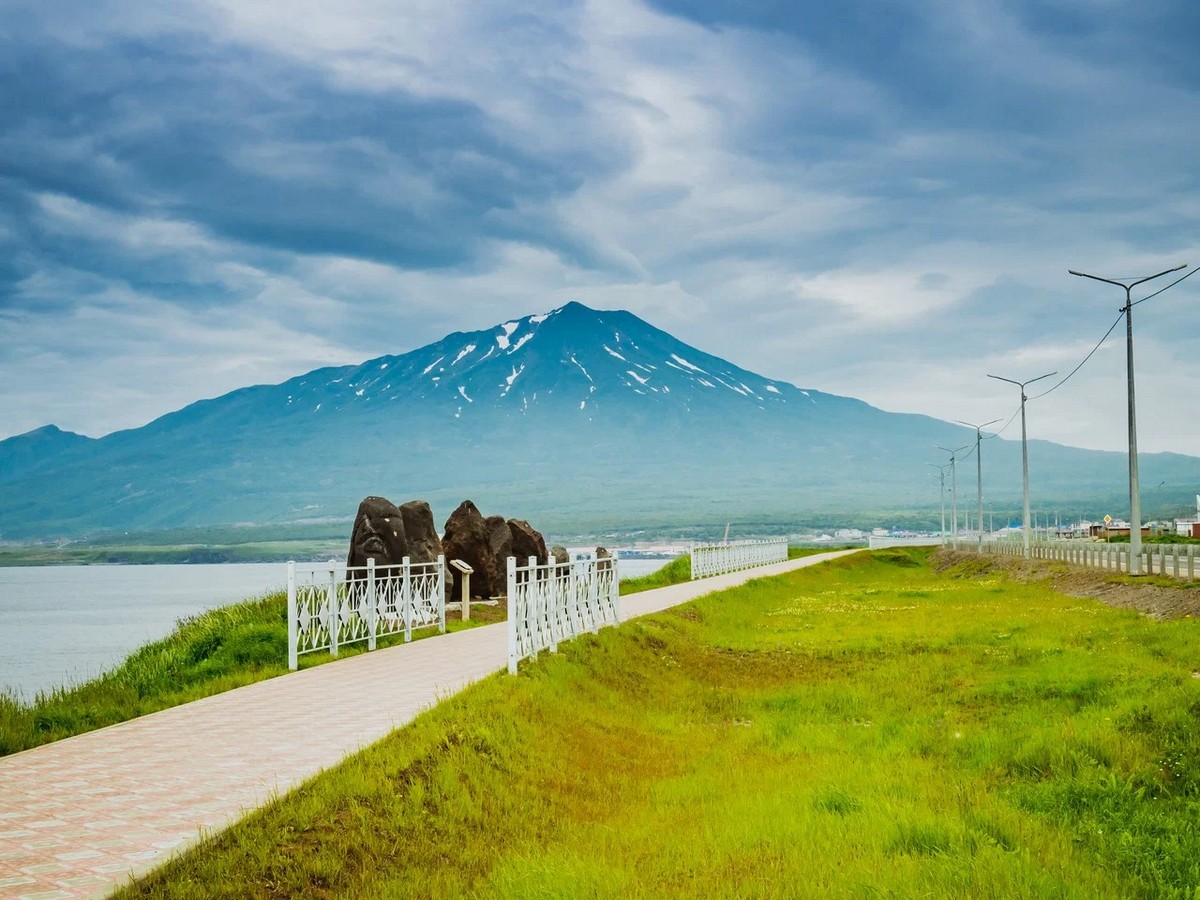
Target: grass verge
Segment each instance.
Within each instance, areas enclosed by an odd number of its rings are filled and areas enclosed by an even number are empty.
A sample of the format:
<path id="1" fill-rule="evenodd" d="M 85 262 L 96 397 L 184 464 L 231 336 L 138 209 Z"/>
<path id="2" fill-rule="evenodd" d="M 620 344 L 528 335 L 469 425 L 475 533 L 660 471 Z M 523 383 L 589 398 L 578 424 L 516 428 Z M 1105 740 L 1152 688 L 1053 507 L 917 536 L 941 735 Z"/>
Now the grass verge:
<path id="1" fill-rule="evenodd" d="M 1200 885 L 1200 679 L 1195 667 L 1196 620 L 1154 622 L 1132 612 L 959 568 L 933 573 L 922 550 L 865 553 L 736 588 L 575 641 L 522 667 L 521 676 L 488 678 L 130 888 L 122 896 L 826 897 L 1195 897 Z"/>

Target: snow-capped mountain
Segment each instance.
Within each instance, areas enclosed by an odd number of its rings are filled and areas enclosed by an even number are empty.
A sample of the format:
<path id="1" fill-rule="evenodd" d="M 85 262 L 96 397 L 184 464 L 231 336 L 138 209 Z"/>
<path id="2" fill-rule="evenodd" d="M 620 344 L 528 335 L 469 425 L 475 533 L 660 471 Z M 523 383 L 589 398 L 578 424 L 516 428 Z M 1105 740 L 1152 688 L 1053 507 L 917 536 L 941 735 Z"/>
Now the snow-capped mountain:
<path id="1" fill-rule="evenodd" d="M 859 401 L 768 379 L 682 342 L 625 311 L 600 311 L 573 302 L 559 309 L 444 338 L 428 346 L 350 366 L 318 369 L 277 385 L 259 385 L 189 405 L 144 426 L 93 440 L 47 427 L 0 443 L 0 540 L 241 522 L 284 523 L 317 518 L 350 518 L 363 495 L 428 499 L 442 518 L 464 497 L 486 510 L 525 517 L 551 528 L 670 526 L 735 520 L 782 523 L 835 521 L 856 510 L 936 510 L 938 495 L 927 466 L 936 445 L 960 446 L 965 430 L 927 417 L 886 413 Z M 1071 503 L 1121 497 L 1125 457 L 1033 442 L 1029 450 L 1035 491 Z M 988 497 L 1019 504 L 1019 444 L 996 439 L 987 445 Z M 1200 459 L 1164 454 L 1141 457 L 1144 483 L 1200 484 Z M 972 496 L 962 478 L 960 499 Z"/>
<path id="2" fill-rule="evenodd" d="M 557 416 L 574 409 L 582 420 L 615 406 L 626 412 L 631 401 L 656 411 L 731 404 L 761 408 L 811 399 L 811 395 L 783 382 L 767 379 L 690 347 L 625 311 L 596 311 L 574 302 L 550 312 L 509 321 L 483 331 L 452 334 L 438 342 L 403 355 L 381 357 L 347 369 L 321 370 L 283 384 L 289 408 L 326 413 L 388 403 L 422 403 L 449 411 L 457 419 L 486 407 L 521 415 L 548 408 Z"/>

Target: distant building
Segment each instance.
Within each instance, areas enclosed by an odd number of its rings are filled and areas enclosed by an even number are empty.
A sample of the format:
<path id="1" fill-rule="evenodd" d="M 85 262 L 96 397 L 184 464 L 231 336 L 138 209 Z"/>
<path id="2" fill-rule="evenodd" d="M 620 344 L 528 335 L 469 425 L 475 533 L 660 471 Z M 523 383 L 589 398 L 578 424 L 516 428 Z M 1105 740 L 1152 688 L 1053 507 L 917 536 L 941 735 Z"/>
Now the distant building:
<path id="1" fill-rule="evenodd" d="M 1197 512 L 1195 517 L 1187 517 L 1174 519 L 1175 533 L 1179 535 L 1193 537 L 1200 537 L 1200 494 L 1196 495 Z"/>

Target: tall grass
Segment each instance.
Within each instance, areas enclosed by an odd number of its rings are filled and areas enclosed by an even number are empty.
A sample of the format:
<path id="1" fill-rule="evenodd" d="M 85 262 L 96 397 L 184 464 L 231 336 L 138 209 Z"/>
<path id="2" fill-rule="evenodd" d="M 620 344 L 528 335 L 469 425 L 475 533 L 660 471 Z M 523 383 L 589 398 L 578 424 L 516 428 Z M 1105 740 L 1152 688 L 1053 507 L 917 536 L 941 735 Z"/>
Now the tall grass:
<path id="1" fill-rule="evenodd" d="M 622 596 L 690 581 L 691 577 L 691 561 L 690 554 L 684 554 L 675 558 L 659 569 L 641 576 L 621 579 L 619 591 Z"/>
<path id="2" fill-rule="evenodd" d="M 275 593 L 250 601 L 213 610 L 182 622 L 169 637 L 142 646 L 115 668 L 85 683 L 41 693 L 28 705 L 9 694 L 0 694 L 0 754 L 6 754 L 125 720 L 286 672 L 286 594 Z"/>
<path id="3" fill-rule="evenodd" d="M 980 571 L 931 572 L 923 551 L 889 549 L 762 580 L 577 640 L 522 667 L 520 677 L 493 676 L 134 886 L 125 896 L 826 897 L 1195 897 L 1200 886 L 1200 683 L 1195 667 L 1196 621 L 1159 622 Z"/>

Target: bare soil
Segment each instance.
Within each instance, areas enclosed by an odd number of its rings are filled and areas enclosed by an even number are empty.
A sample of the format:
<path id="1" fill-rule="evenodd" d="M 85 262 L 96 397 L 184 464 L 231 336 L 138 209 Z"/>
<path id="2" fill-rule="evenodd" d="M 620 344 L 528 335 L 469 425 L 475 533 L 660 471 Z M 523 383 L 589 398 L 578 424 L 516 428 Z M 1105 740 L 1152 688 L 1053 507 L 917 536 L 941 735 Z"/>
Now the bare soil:
<path id="1" fill-rule="evenodd" d="M 1153 618 L 1161 620 L 1194 617 L 1200 617 L 1200 581 L 1190 581 L 1163 576 L 1131 577 L 1056 561 L 1034 560 L 1003 556 L 980 556 L 972 552 L 937 550 L 930 559 L 936 571 L 944 571 L 958 567 L 973 576 L 989 573 L 997 573 L 1024 583 L 1045 582 L 1048 588 L 1070 596 L 1093 598 L 1111 606 L 1137 610 Z"/>

